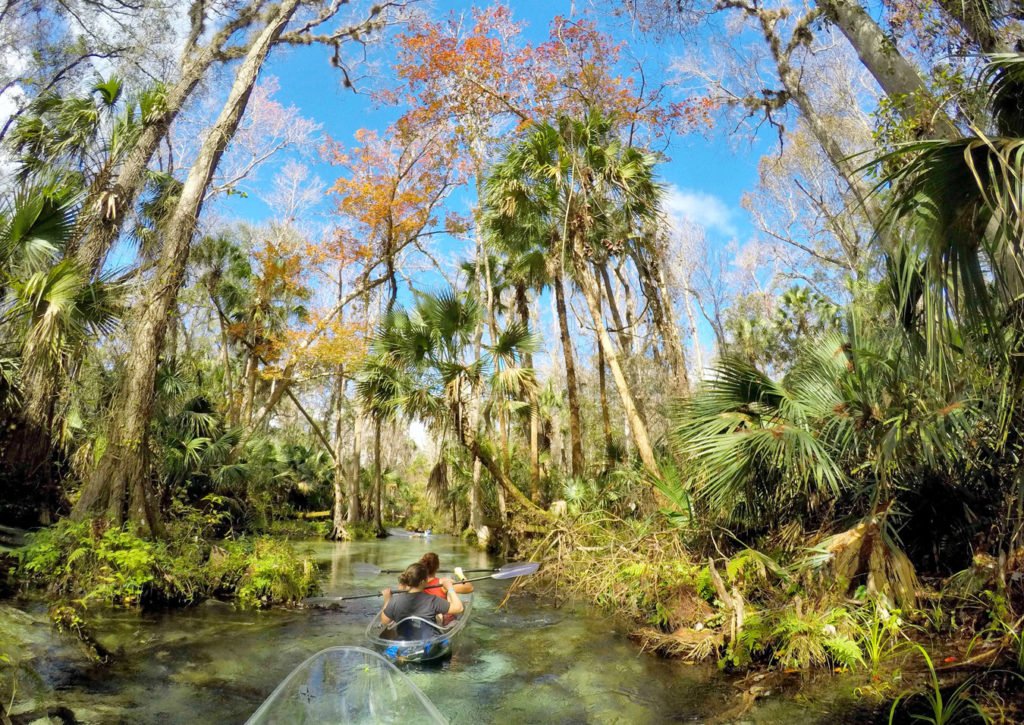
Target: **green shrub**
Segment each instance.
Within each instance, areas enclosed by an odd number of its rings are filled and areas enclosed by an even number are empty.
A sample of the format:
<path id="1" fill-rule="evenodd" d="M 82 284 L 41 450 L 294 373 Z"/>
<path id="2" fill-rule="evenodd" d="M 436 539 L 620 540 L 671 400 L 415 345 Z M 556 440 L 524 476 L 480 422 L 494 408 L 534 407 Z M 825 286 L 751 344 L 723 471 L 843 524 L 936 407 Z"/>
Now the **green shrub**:
<path id="1" fill-rule="evenodd" d="M 98 530 L 89 522 L 62 521 L 58 524 L 30 535 L 28 543 L 19 553 L 21 577 L 28 582 L 46 586 L 51 592 L 61 597 L 79 600 L 86 604 L 101 603 L 132 607 L 163 599 L 178 599 L 178 591 L 165 575 L 172 570 L 172 557 L 165 543 L 140 538 L 131 526 Z"/>
<path id="2" fill-rule="evenodd" d="M 226 542 L 223 547 L 212 545 L 198 536 L 170 541 L 144 539 L 138 536 L 132 527 L 100 529 L 91 522 L 64 522 L 32 534 L 27 545 L 19 553 L 19 574 L 24 585 L 44 588 L 60 599 L 77 601 L 82 606 L 93 604 L 129 607 L 144 607 L 162 604 L 189 605 L 210 597 L 235 598 L 240 606 L 265 606 L 296 601 L 315 592 L 317 588 L 317 570 L 310 558 L 299 557 L 288 543 L 266 537 Z"/>
<path id="3" fill-rule="evenodd" d="M 316 566 L 309 557 L 298 558 L 293 548 L 286 543 L 267 537 L 257 538 L 250 546 L 244 542 L 233 542 L 229 549 L 232 557 L 238 557 L 240 548 L 244 553 L 239 556 L 244 566 L 235 590 L 238 603 L 245 607 L 266 607 L 274 604 L 291 603 L 316 593 L 319 586 Z"/>

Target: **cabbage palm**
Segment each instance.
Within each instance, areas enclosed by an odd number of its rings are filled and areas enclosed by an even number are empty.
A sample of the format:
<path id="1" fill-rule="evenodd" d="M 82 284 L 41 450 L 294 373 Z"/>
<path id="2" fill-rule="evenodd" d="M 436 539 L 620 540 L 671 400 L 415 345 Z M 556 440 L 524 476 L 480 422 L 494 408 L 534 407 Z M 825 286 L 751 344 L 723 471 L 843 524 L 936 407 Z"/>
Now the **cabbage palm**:
<path id="1" fill-rule="evenodd" d="M 586 300 L 600 346 L 616 384 L 643 466 L 655 477 L 659 470 L 644 420 L 620 360 L 620 355 L 604 324 L 598 272 L 612 259 L 627 253 L 630 242 L 657 218 L 660 189 L 653 175 L 657 158 L 618 139 L 614 120 L 593 111 L 581 120 L 560 117 L 556 123 L 532 126 L 525 138 L 512 144 L 492 173 L 494 180 L 486 197 L 491 216 L 497 216 L 494 226 L 500 231 L 531 237 L 554 258 L 556 275 L 567 263 Z"/>
<path id="2" fill-rule="evenodd" d="M 564 249 L 552 242 L 558 237 L 554 235 L 552 213 L 557 198 L 544 197 L 539 191 L 550 191 L 531 183 L 527 173 L 529 158 L 525 148 L 512 147 L 503 160 L 491 169 L 485 184 L 485 228 L 489 235 L 489 243 L 512 260 L 510 267 L 513 275 L 521 280 L 524 288 L 528 281 L 536 283 L 538 291 L 548 285 L 555 296 L 558 327 L 566 378 L 572 473 L 575 477 L 583 475 L 584 467 L 582 420 L 574 350 L 568 319 L 564 280 L 567 263 Z"/>
<path id="3" fill-rule="evenodd" d="M 779 380 L 774 380 L 741 357 L 723 357 L 694 396 L 677 409 L 670 439 L 692 472 L 691 493 L 710 515 L 731 524 L 760 530 L 767 521 L 794 520 L 815 527 L 837 514 L 862 519 L 855 527 L 824 543 L 828 558 L 843 562 L 847 575 L 868 574 L 870 584 L 904 600 L 913 599 L 913 567 L 896 545 L 891 514 L 901 511 L 900 498 L 910 488 L 919 487 L 931 471 L 945 471 L 960 460 L 978 407 L 967 390 L 948 396 L 936 382 L 937 373 L 907 353 L 903 341 L 863 335 L 854 309 L 846 334 L 829 333 L 801 347 L 793 368 Z M 857 548 L 864 556 L 840 552 Z"/>
<path id="4" fill-rule="evenodd" d="M 889 213 L 892 222 L 905 226 L 897 249 L 888 250 L 896 271 L 902 309 L 920 308 L 922 314 L 909 318 L 922 325 L 930 352 L 948 354 L 963 342 L 956 338 L 962 332 L 973 335 L 1002 327 L 1005 313 L 1018 343 L 1023 331 L 1020 312 L 1024 299 L 1024 165 L 1024 54 L 992 55 L 980 78 L 981 89 L 987 94 L 992 126 L 990 133 L 974 127 L 971 135 L 953 140 L 922 141 L 905 145 L 881 160 L 890 170 L 878 186 L 891 188 L 893 197 Z M 967 324 L 961 331 L 956 323 Z"/>
<path id="5" fill-rule="evenodd" d="M 524 353 L 535 349 L 536 340 L 528 330 L 515 323 L 499 331 L 495 339 L 484 347 L 479 357 L 475 355 L 474 333 L 483 313 L 480 305 L 468 295 L 447 291 L 437 294 L 419 294 L 412 310 L 397 309 L 388 315 L 372 342 L 370 364 L 360 377 L 360 384 L 386 415 L 400 414 L 425 420 L 441 431 L 452 430 L 457 441 L 482 462 L 498 483 L 527 510 L 536 509 L 509 479 L 507 474 L 495 460 L 488 445 L 470 425 L 469 412 L 472 400 L 487 391 L 495 401 L 520 400 L 535 388 L 534 371 L 523 364 Z"/>
<path id="6" fill-rule="evenodd" d="M 58 425 L 65 417 L 59 409 L 57 379 L 69 377 L 71 367 L 79 364 L 86 342 L 112 330 L 120 311 L 115 287 L 100 280 L 91 280 L 71 259 L 61 259 L 75 223 L 78 195 L 72 185 L 51 182 L 41 185 L 24 185 L 0 213 L 0 324 L 5 344 L 0 356 L 11 363 L 5 367 L 13 373 L 4 375 L 3 395 L 8 398 L 16 393 L 20 399 L 17 405 L 9 405 L 14 419 L 7 435 L 4 456 L 6 467 L 13 475 L 38 482 L 49 489 L 44 497 L 47 506 L 60 499 L 52 478 L 53 453 L 63 437 Z"/>

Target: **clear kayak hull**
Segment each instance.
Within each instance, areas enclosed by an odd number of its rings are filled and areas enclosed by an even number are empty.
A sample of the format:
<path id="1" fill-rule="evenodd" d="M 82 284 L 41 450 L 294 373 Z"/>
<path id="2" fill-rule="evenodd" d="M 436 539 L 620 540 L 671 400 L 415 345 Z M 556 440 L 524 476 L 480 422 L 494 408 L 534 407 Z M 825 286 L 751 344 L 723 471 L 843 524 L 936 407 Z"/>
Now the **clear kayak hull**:
<path id="1" fill-rule="evenodd" d="M 442 626 L 416 618 L 410 618 L 401 622 L 385 625 L 379 612 L 367 628 L 367 637 L 373 647 L 393 662 L 421 662 L 442 658 L 451 652 L 453 643 L 469 622 L 473 605 L 473 595 L 468 593 L 459 595 L 465 609 L 456 619 L 446 626 Z M 416 636 L 401 637 L 398 633 L 403 630 L 414 629 Z M 414 625 L 409 627 L 402 625 Z"/>
<path id="2" fill-rule="evenodd" d="M 412 723 L 447 723 L 446 719 L 407 676 L 381 655 L 361 647 L 332 647 L 313 655 L 294 670 L 247 721 L 246 725 L 336 725 L 370 723 L 405 725 Z"/>

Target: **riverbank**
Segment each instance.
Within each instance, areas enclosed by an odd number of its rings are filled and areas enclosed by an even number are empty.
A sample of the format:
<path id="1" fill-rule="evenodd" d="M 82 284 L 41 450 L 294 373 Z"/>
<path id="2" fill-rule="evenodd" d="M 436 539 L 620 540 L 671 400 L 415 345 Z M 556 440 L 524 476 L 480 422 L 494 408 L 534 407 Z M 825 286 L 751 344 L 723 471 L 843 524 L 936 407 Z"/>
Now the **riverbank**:
<path id="1" fill-rule="evenodd" d="M 915 581 L 915 598 L 899 606 L 885 593 L 854 585 L 837 574 L 833 563 L 821 555 L 811 563 L 798 552 L 786 557 L 737 546 L 735 541 L 702 555 L 685 546 L 679 532 L 662 521 L 626 521 L 604 514 L 565 519 L 531 549 L 533 558 L 547 562 L 540 576 L 523 585 L 554 601 L 584 599 L 621 618 L 629 636 L 641 648 L 671 660 L 713 664 L 733 676 L 745 708 L 770 695 L 802 700 L 834 685 L 848 692 L 844 710 L 859 722 L 887 722 L 895 701 L 894 722 L 911 721 L 914 714 L 963 708 L 972 716 L 940 722 L 1024 722 L 1024 644 L 1017 633 L 1021 624 L 1010 617 L 1013 592 L 995 576 L 995 563 L 979 556 L 971 569 L 947 580 Z"/>

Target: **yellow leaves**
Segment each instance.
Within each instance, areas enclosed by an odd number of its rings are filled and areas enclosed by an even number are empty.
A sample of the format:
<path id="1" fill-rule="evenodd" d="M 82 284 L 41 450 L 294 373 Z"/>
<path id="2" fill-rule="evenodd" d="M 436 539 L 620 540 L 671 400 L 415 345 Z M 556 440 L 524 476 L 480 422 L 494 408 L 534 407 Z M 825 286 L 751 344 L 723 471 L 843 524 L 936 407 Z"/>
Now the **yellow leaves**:
<path id="1" fill-rule="evenodd" d="M 366 355 L 366 332 L 365 325 L 361 325 L 334 321 L 326 326 L 325 330 L 314 345 L 309 348 L 308 355 L 311 362 L 333 366 L 340 365 L 352 366 Z"/>

